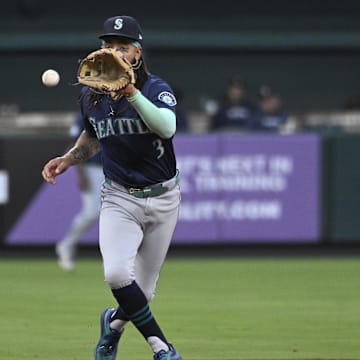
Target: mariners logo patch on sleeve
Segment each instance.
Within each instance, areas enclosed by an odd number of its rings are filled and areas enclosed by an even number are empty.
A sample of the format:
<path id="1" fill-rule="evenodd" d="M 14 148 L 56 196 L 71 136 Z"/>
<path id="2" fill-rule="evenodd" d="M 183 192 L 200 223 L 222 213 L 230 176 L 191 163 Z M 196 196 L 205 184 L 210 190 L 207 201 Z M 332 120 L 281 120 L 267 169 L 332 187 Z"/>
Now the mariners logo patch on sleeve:
<path id="1" fill-rule="evenodd" d="M 166 91 L 162 91 L 158 96 L 158 99 L 163 102 L 167 104 L 169 106 L 175 106 L 177 103 L 175 96 L 171 93 Z"/>

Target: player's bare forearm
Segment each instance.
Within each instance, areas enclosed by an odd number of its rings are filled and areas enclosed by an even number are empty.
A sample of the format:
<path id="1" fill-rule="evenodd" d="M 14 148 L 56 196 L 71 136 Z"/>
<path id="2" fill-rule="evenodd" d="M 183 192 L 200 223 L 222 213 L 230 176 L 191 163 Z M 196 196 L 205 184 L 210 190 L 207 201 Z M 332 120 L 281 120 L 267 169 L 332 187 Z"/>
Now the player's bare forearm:
<path id="1" fill-rule="evenodd" d="M 97 138 L 92 137 L 84 130 L 79 137 L 76 142 L 73 148 L 72 148 L 63 156 L 69 158 L 71 162 L 71 165 L 76 165 L 82 162 L 87 160 L 97 154 L 100 150 L 100 145 Z"/>
<path id="2" fill-rule="evenodd" d="M 100 151 L 100 147 L 99 143 L 97 139 L 92 137 L 85 131 L 83 131 L 77 140 L 73 148 L 72 148 L 66 153 L 63 156 L 57 157 L 49 161 L 43 168 L 42 175 L 45 181 L 52 184 L 56 184 L 55 178 L 59 175 L 65 172 L 70 167 L 78 164 L 88 159 L 96 154 Z"/>

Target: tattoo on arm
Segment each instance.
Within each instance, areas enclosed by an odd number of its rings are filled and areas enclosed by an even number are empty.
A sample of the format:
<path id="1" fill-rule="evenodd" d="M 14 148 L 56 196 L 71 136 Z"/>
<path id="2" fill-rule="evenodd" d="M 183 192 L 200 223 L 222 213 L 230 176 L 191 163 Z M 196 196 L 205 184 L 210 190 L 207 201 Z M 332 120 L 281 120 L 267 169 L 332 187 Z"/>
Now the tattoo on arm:
<path id="1" fill-rule="evenodd" d="M 100 150 L 100 145 L 97 139 L 95 138 L 88 137 L 87 136 L 86 141 L 78 141 L 76 144 L 69 152 L 72 156 L 76 164 L 77 163 L 87 160 L 98 153 Z"/>
<path id="2" fill-rule="evenodd" d="M 91 157 L 90 154 L 89 149 L 83 146 L 82 147 L 78 146 L 70 150 L 70 154 L 72 154 L 73 158 L 77 164 L 78 163 L 84 161 Z"/>

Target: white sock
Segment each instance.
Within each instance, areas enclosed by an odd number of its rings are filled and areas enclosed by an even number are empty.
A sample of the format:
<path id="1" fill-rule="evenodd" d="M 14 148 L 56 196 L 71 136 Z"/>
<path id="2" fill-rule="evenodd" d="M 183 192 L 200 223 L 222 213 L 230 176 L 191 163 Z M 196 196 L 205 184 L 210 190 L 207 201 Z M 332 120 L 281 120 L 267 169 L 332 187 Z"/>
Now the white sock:
<path id="1" fill-rule="evenodd" d="M 128 322 L 120 319 L 116 319 L 114 320 L 110 323 L 110 328 L 114 329 L 120 332 L 124 327 L 127 323 Z"/>
<path id="2" fill-rule="evenodd" d="M 151 337 L 147 338 L 147 341 L 151 347 L 154 353 L 156 353 L 162 350 L 169 351 L 169 349 L 168 345 L 159 338 L 155 336 L 149 336 Z"/>

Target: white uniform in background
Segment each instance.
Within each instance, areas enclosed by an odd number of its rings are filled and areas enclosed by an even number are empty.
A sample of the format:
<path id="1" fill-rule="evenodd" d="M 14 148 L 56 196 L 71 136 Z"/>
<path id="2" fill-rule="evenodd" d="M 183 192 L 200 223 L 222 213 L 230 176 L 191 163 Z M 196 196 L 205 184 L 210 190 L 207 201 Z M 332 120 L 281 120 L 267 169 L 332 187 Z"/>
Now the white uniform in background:
<path id="1" fill-rule="evenodd" d="M 77 168 L 78 174 L 78 183 L 81 194 L 81 210 L 74 218 L 69 229 L 62 240 L 56 244 L 56 253 L 58 257 L 58 263 L 61 268 L 66 271 L 73 271 L 75 268 L 75 261 L 78 245 L 85 233 L 98 221 L 100 206 L 100 195 L 101 187 L 104 177 L 101 160 L 101 156 L 98 155 L 84 163 L 80 164 Z M 77 117 L 76 121 L 70 130 L 71 137 L 75 139 L 79 136 L 83 129 L 83 122 L 80 112 Z"/>

